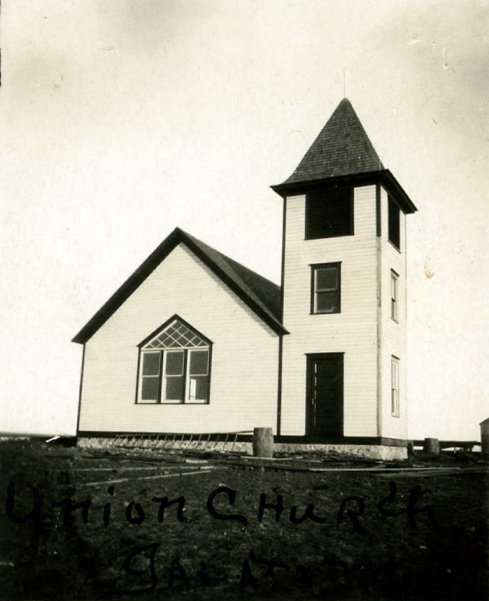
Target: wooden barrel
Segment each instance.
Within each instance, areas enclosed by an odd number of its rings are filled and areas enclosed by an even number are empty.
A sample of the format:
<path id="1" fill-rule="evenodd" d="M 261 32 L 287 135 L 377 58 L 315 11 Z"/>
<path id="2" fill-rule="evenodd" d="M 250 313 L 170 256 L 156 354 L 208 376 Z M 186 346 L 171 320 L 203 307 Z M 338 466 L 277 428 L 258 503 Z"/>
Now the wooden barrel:
<path id="1" fill-rule="evenodd" d="M 272 428 L 254 428 L 253 435 L 253 456 L 258 457 L 270 458 L 273 457 L 273 433 Z"/>
<path id="2" fill-rule="evenodd" d="M 425 438 L 424 441 L 423 449 L 426 454 L 432 456 L 438 456 L 440 453 L 440 449 L 439 440 L 435 438 Z"/>

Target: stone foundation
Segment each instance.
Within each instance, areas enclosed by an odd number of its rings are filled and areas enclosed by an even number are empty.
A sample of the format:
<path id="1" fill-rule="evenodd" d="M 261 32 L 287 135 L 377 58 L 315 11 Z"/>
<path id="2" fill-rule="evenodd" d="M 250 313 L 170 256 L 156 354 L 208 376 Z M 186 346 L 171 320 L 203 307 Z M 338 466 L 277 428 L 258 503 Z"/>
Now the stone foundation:
<path id="1" fill-rule="evenodd" d="M 77 443 L 78 447 L 88 449 L 104 449 L 116 451 L 141 451 L 145 450 L 164 451 L 183 451 L 187 450 L 191 451 L 210 452 L 231 452 L 244 455 L 252 455 L 252 442 L 217 441 L 175 440 L 152 440 L 147 438 L 122 440 L 115 437 L 79 437 Z"/>
<path id="2" fill-rule="evenodd" d="M 105 449 L 113 451 L 141 451 L 145 450 L 164 451 L 189 451 L 234 453 L 242 455 L 252 455 L 252 442 L 226 441 L 213 440 L 207 441 L 185 440 L 159 440 L 144 438 L 90 437 L 79 437 L 77 443 L 80 448 Z M 317 444 L 295 443 L 274 443 L 274 455 L 289 454 L 291 455 L 313 453 L 338 459 L 366 459 L 387 461 L 407 459 L 407 448 L 397 446 L 356 444 Z"/>
<path id="3" fill-rule="evenodd" d="M 408 456 L 406 447 L 401 447 L 382 445 L 375 445 L 335 444 L 275 443 L 274 448 L 274 453 L 314 453 L 334 456 L 336 458 L 354 459 L 391 460 L 400 460 L 407 459 Z"/>

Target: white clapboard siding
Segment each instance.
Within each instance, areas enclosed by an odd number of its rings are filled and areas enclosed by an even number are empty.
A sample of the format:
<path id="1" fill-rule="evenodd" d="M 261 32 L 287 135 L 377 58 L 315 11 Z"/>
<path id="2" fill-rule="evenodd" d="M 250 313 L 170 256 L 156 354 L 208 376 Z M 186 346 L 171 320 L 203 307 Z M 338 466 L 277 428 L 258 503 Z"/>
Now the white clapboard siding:
<path id="1" fill-rule="evenodd" d="M 306 354 L 344 352 L 344 436 L 377 436 L 377 310 L 376 189 L 374 185 L 354 188 L 354 235 L 305 241 L 305 199 L 304 195 L 287 197 L 286 204 L 285 259 L 284 268 L 284 326 L 291 333 L 283 338 L 282 404 L 282 435 L 304 435 L 306 407 Z M 341 262 L 341 314 L 310 315 L 311 263 Z"/>
<path id="2" fill-rule="evenodd" d="M 94 335 L 86 344 L 79 431 L 204 433 L 249 430 L 255 427 L 276 427 L 278 374 L 278 336 L 260 319 L 181 242 Z M 210 390 L 210 403 L 206 405 L 164 405 L 136 404 L 138 344 L 175 314 L 177 314 L 213 342 Z"/>
<path id="3" fill-rule="evenodd" d="M 381 187 L 381 217 L 382 223 L 381 246 L 381 293 L 382 297 L 381 316 L 381 351 L 380 355 L 381 401 L 381 434 L 385 437 L 407 439 L 407 424 L 406 357 L 406 249 L 406 216 L 401 210 L 400 215 L 400 227 L 401 235 L 399 252 L 388 240 L 388 196 L 386 191 Z M 391 409 L 391 356 L 399 358 L 399 391 L 400 417 L 393 417 Z M 391 317 L 391 269 L 399 275 L 398 285 L 399 305 L 398 309 L 399 323 L 394 322 Z"/>

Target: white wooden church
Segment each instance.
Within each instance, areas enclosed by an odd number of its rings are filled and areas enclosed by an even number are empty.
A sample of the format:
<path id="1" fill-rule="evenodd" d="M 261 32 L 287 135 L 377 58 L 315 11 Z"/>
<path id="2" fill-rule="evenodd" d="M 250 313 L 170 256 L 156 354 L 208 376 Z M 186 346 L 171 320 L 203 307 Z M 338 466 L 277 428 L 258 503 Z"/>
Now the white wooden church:
<path id="1" fill-rule="evenodd" d="M 183 434 L 248 431 L 256 427 L 272 427 L 277 443 L 318 444 L 352 450 L 359 449 L 372 456 L 405 457 L 407 443 L 406 354 L 406 217 L 417 209 L 390 170 L 385 169 L 349 101 L 342 100 L 291 176 L 284 183 L 271 187 L 283 200 L 282 274 L 280 287 L 181 230 L 173 231 L 101 308 L 73 339 L 84 346 L 77 437 L 106 437 L 124 433 Z"/>

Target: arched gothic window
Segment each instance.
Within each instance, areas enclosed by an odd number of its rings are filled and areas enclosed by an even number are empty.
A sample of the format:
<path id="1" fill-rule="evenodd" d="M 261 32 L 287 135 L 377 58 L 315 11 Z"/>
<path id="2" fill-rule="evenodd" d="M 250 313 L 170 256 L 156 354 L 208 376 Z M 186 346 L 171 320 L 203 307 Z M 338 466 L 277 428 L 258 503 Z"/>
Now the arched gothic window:
<path id="1" fill-rule="evenodd" d="M 158 403 L 180 404 L 187 403 L 205 404 L 209 402 L 209 391 L 211 348 L 211 342 L 176 315 L 158 330 L 140 344 L 140 353 L 137 403 L 151 404 Z"/>

